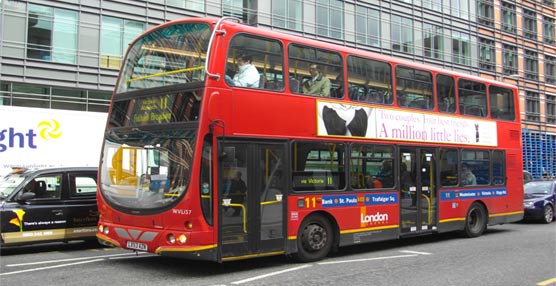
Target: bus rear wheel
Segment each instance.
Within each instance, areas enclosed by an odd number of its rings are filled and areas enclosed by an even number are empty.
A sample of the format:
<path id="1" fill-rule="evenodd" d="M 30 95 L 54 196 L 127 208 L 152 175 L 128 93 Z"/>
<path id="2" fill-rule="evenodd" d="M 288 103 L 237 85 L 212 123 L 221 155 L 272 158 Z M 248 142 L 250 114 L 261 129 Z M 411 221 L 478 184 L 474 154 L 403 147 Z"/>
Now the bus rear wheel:
<path id="1" fill-rule="evenodd" d="M 326 257 L 330 251 L 334 240 L 334 236 L 330 222 L 325 217 L 318 215 L 307 218 L 300 227 L 297 238 L 297 252 L 295 255 L 296 259 L 301 262 L 308 262 L 320 260 Z"/>
<path id="2" fill-rule="evenodd" d="M 466 216 L 464 232 L 465 236 L 471 238 L 480 236 L 486 230 L 487 222 L 487 214 L 485 208 L 479 203 L 473 203 L 469 209 Z"/>

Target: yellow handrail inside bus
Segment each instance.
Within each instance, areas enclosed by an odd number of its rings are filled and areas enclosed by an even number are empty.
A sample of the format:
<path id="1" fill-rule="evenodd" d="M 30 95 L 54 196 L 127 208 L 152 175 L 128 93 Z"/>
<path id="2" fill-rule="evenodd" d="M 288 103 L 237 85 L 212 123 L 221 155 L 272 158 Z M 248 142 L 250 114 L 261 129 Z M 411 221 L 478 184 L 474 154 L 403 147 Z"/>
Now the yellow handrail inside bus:
<path id="1" fill-rule="evenodd" d="M 130 83 L 131 82 L 145 79 L 149 78 L 162 76 L 167 75 L 192 71 L 196 70 L 200 70 L 204 68 L 204 66 L 195 66 L 197 67 L 193 67 L 175 70 L 166 72 L 162 72 L 148 75 L 143 76 L 134 78 L 132 78 L 126 81 L 126 83 Z"/>
<path id="2" fill-rule="evenodd" d="M 223 206 L 230 207 L 240 207 L 243 211 L 243 232 L 246 233 L 247 233 L 246 224 L 246 209 L 244 205 L 242 204 L 238 204 L 234 203 L 226 204 L 222 203 Z"/>

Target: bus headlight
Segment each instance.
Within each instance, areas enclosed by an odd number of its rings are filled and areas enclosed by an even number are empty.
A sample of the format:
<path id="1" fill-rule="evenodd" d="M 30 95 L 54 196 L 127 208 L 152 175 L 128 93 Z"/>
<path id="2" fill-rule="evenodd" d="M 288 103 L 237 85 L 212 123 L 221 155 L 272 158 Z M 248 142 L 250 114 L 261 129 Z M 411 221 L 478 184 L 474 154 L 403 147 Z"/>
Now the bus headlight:
<path id="1" fill-rule="evenodd" d="M 167 240 L 169 244 L 175 244 L 176 240 L 175 236 L 172 234 L 168 234 L 167 236 Z"/>
<path id="2" fill-rule="evenodd" d="M 185 234 L 180 234 L 178 237 L 178 242 L 181 244 L 185 244 L 187 240 L 187 238 Z"/>
<path id="3" fill-rule="evenodd" d="M 103 234 L 106 235 L 110 234 L 109 233 L 109 229 L 108 226 L 105 226 L 101 224 L 99 224 L 98 227 L 98 231 Z"/>

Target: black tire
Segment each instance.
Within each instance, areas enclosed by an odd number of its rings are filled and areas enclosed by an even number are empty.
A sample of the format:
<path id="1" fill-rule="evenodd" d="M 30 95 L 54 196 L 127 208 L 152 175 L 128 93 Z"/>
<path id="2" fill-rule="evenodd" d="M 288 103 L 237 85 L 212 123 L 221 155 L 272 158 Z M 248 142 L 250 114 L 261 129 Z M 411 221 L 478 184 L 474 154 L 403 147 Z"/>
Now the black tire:
<path id="1" fill-rule="evenodd" d="M 469 209 L 466 216 L 465 222 L 464 235 L 469 238 L 479 237 L 486 229 L 487 225 L 487 214 L 485 208 L 479 203 L 473 203 Z"/>
<path id="2" fill-rule="evenodd" d="M 546 205 L 543 210 L 543 215 L 542 222 L 548 224 L 552 222 L 554 218 L 554 208 L 550 205 Z"/>
<path id="3" fill-rule="evenodd" d="M 305 219 L 301 226 L 300 226 L 297 238 L 297 253 L 293 255 L 299 262 L 310 262 L 320 260 L 326 257 L 329 253 L 332 247 L 334 239 L 334 236 L 330 222 L 322 216 L 318 215 L 314 215 Z"/>

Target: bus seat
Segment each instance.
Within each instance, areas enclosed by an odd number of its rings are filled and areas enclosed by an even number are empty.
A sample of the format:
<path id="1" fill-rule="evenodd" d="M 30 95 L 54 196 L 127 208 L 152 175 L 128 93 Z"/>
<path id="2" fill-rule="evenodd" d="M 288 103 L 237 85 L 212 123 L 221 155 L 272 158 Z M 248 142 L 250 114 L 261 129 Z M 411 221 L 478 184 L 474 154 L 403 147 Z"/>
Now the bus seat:
<path id="1" fill-rule="evenodd" d="M 483 113 L 481 107 L 477 105 L 472 105 L 470 106 L 466 106 L 465 109 L 465 114 L 468 115 L 483 117 Z"/>
<path id="2" fill-rule="evenodd" d="M 265 76 L 261 74 L 260 76 L 259 83 L 259 88 L 263 89 L 264 88 L 265 88 L 266 77 Z"/>
<path id="3" fill-rule="evenodd" d="M 294 78 L 290 78 L 289 80 L 290 90 L 295 93 L 299 93 L 300 92 L 299 87 L 300 85 L 299 80 L 298 80 Z"/>
<path id="4" fill-rule="evenodd" d="M 413 100 L 409 105 L 409 107 L 417 108 L 422 109 L 428 109 L 428 105 L 426 101 L 421 99 L 415 99 L 417 100 Z"/>

